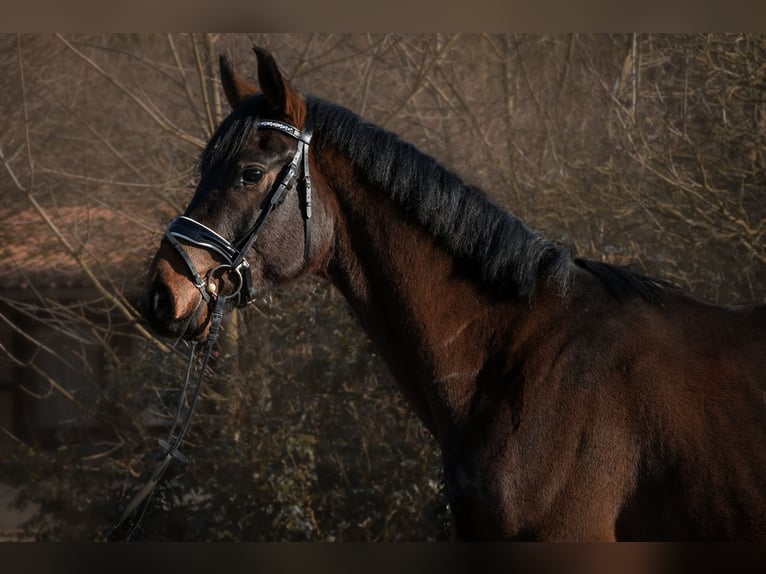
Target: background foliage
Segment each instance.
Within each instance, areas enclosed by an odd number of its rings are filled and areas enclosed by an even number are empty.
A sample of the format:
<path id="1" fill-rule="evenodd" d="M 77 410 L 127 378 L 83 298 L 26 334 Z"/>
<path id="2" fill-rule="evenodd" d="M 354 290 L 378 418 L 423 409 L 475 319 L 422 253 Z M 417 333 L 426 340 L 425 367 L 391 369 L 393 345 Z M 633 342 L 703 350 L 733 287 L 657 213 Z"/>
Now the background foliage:
<path id="1" fill-rule="evenodd" d="M 0 480 L 19 489 L 15 504 L 35 509 L 20 535 L 43 540 L 95 540 L 153 464 L 149 456 L 176 401 L 184 360 L 143 328 L 133 304 L 165 223 L 187 203 L 195 186 L 195 165 L 202 146 L 224 114 L 216 68 L 218 55 L 225 52 L 241 74 L 254 75 L 253 44 L 267 46 L 299 89 L 337 102 L 411 141 L 532 225 L 573 244 L 581 255 L 632 267 L 670 279 L 704 300 L 719 303 L 763 302 L 766 275 L 764 177 L 766 37 L 758 35 L 322 35 L 0 35 L 0 107 L 0 263 L 11 280 L 0 296 L 5 371 L 30 399 L 66 401 L 69 415 L 47 434 L 3 428 Z M 443 495 L 437 446 L 410 412 L 340 295 L 330 285 L 306 278 L 262 300 L 232 321 L 185 448 L 194 464 L 173 469 L 146 518 L 140 537 L 156 540 L 438 540 L 450 537 L 449 512 Z M 51 356 L 67 368 L 46 372 Z M 94 369 L 93 351 L 106 358 L 102 368 Z M 43 377 L 44 388 L 33 387 L 26 377 Z M 50 347 L 41 333 L 57 333 Z M 10 340 L 25 339 L 24 351 Z"/>

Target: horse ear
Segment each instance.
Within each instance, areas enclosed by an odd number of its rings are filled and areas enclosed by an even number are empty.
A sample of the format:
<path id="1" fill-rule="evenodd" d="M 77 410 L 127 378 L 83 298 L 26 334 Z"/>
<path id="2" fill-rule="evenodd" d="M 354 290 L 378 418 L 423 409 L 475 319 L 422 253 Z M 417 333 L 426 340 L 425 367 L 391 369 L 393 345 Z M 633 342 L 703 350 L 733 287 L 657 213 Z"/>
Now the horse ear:
<path id="1" fill-rule="evenodd" d="M 302 99 L 292 88 L 290 84 L 281 73 L 276 62 L 270 53 L 261 47 L 253 47 L 258 63 L 258 77 L 259 85 L 267 101 L 275 111 L 280 112 L 290 119 L 299 120 Z"/>
<path id="2" fill-rule="evenodd" d="M 232 109 L 236 107 L 244 100 L 258 93 L 257 87 L 243 79 L 234 73 L 225 56 L 221 55 L 219 60 L 222 85 L 227 99 Z"/>

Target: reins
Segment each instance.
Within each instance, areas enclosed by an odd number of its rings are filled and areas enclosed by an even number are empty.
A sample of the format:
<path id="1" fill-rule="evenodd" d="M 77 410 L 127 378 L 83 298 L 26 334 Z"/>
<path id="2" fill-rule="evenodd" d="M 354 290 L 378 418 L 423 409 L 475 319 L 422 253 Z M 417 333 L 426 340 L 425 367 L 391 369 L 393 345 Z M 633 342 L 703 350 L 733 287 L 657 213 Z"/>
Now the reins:
<path id="1" fill-rule="evenodd" d="M 164 237 L 179 254 L 187 267 L 194 285 L 201 294 L 200 303 L 213 304 L 208 335 L 200 352 L 201 362 L 196 375 L 196 381 L 192 398 L 181 423 L 183 408 L 197 357 L 197 340 L 192 343 L 179 401 L 167 439 L 158 439 L 162 452 L 156 456 L 160 459 L 147 482 L 136 492 L 119 517 L 111 526 L 105 538 L 109 540 L 119 527 L 140 508 L 140 513 L 124 540 L 129 541 L 134 535 L 142 521 L 155 490 L 172 460 L 188 463 L 189 459 L 178 450 L 190 426 L 193 414 L 200 396 L 205 372 L 214 346 L 218 339 L 226 302 L 233 299 L 237 307 L 243 307 L 253 302 L 256 294 L 246 254 L 256 241 L 269 215 L 285 198 L 288 191 L 295 187 L 300 175 L 303 182 L 304 254 L 304 265 L 309 263 L 311 242 L 312 190 L 309 169 L 309 147 L 311 132 L 306 129 L 302 131 L 289 124 L 274 120 L 259 120 L 257 127 L 279 130 L 297 139 L 299 145 L 280 182 L 273 187 L 256 221 L 248 231 L 233 244 L 213 230 L 187 216 L 178 216 L 170 222 Z M 226 263 L 213 268 L 203 277 L 182 245 L 181 240 L 222 256 Z M 218 292 L 215 275 L 219 270 L 231 273 L 238 278 L 234 291 L 227 295 Z"/>
<path id="2" fill-rule="evenodd" d="M 156 455 L 159 461 L 152 472 L 148 481 L 136 492 L 119 517 L 111 526 L 105 538 L 108 541 L 121 525 L 141 507 L 141 510 L 135 522 L 126 536 L 125 541 L 131 540 L 142 521 L 153 494 L 173 458 L 187 464 L 190 460 L 178 450 L 190 425 L 193 413 L 201 393 L 204 373 L 213 348 L 223 314 L 221 310 L 211 322 L 210 336 L 205 344 L 206 348 L 202 355 L 202 362 L 197 374 L 194 392 L 182 425 L 176 435 L 176 430 L 181 420 L 181 414 L 192 375 L 193 368 L 196 357 L 197 341 L 193 342 L 189 357 L 180 397 L 172 425 L 166 440 L 158 439 L 158 444 L 163 450 L 160 454 Z M 216 301 L 225 301 L 225 297 L 219 297 Z M 224 304 L 216 302 L 217 307 Z M 209 340 L 214 334 L 214 341 Z"/>

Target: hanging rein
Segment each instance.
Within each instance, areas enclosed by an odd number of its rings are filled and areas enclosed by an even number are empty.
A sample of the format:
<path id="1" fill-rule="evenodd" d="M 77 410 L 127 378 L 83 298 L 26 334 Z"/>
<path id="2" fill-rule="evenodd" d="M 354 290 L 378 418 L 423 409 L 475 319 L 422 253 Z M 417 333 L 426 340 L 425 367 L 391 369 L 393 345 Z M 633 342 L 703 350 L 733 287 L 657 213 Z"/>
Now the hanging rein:
<path id="1" fill-rule="evenodd" d="M 232 300 L 236 307 L 242 308 L 253 302 L 256 294 L 251 271 L 246 255 L 257 239 L 269 215 L 285 198 L 287 193 L 301 180 L 304 194 L 304 265 L 309 263 L 311 242 L 312 190 L 309 169 L 309 146 L 312 133 L 307 129 L 301 130 L 284 122 L 273 120 L 259 120 L 257 128 L 275 129 L 291 136 L 298 141 L 297 149 L 283 176 L 270 192 L 256 221 L 246 233 L 232 244 L 215 231 L 187 216 L 178 216 L 170 222 L 164 237 L 175 249 L 184 261 L 192 281 L 201 295 L 200 303 L 212 305 L 208 335 L 200 352 L 201 362 L 196 372 L 196 385 L 182 424 L 181 420 L 188 387 L 193 375 L 198 343 L 192 344 L 178 406 L 167 439 L 158 439 L 162 452 L 157 455 L 159 461 L 146 484 L 135 494 L 106 535 L 107 540 L 143 504 L 141 511 L 125 540 L 132 538 L 141 522 L 155 489 L 173 458 L 187 464 L 189 459 L 178 450 L 188 429 L 201 391 L 204 374 L 214 346 L 218 338 L 226 301 Z M 200 274 L 181 241 L 218 254 L 226 262 L 209 270 L 204 277 Z M 233 276 L 236 283 L 233 291 L 228 294 L 219 293 L 215 277 L 218 273 Z"/>

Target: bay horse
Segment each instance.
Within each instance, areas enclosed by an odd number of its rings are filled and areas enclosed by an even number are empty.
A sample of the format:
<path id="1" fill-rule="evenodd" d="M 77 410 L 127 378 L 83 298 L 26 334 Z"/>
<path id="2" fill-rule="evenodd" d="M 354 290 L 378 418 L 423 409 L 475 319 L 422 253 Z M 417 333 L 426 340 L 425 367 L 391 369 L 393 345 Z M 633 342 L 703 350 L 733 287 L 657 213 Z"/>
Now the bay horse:
<path id="1" fill-rule="evenodd" d="M 345 296 L 415 412 L 440 445 L 445 485 L 458 539 L 476 540 L 766 540 L 766 305 L 723 307 L 700 302 L 670 284 L 600 262 L 581 259 L 502 208 L 418 149 L 340 106 L 296 92 L 267 51 L 256 47 L 258 86 L 238 76 L 221 56 L 221 84 L 232 110 L 214 134 L 200 158 L 200 182 L 184 214 L 172 221 L 149 268 L 142 309 L 153 330 L 162 335 L 205 341 L 213 316 L 226 306 L 246 305 L 256 295 L 309 272 L 329 279 Z"/>

